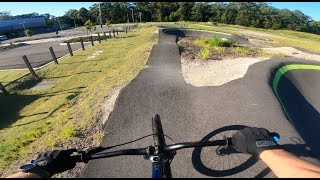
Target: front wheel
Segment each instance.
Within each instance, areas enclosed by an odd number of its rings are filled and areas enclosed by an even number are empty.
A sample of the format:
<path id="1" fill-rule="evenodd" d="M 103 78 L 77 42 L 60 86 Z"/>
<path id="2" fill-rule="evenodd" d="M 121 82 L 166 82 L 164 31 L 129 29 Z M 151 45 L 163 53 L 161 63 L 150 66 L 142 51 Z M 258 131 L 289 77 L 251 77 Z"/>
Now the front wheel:
<path id="1" fill-rule="evenodd" d="M 164 135 L 161 122 L 160 115 L 157 114 L 156 113 L 152 119 L 152 127 L 154 143 L 154 146 L 158 146 L 158 147 L 163 159 L 163 165 L 162 170 L 163 170 L 162 174 L 163 178 L 171 178 L 172 176 L 170 164 L 170 159 L 169 159 L 165 157 L 169 157 L 167 155 L 163 153 L 163 149 L 166 144 Z"/>

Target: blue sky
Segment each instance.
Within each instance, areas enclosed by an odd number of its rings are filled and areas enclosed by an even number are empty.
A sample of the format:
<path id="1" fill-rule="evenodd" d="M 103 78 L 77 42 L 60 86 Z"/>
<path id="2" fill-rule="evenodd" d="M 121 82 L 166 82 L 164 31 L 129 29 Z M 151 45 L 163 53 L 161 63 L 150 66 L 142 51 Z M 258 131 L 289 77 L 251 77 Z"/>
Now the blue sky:
<path id="1" fill-rule="evenodd" d="M 36 12 L 40 14 L 49 13 L 56 16 L 60 16 L 64 14 L 66 10 L 73 9 L 79 9 L 82 7 L 88 8 L 96 2 L 0 2 L 0 11 L 10 11 L 12 15 L 27 14 L 26 13 Z M 320 21 L 320 2 L 268 2 L 273 6 L 277 8 L 282 9 L 286 8 L 290 10 L 300 10 L 305 14 L 312 17 L 315 20 Z"/>

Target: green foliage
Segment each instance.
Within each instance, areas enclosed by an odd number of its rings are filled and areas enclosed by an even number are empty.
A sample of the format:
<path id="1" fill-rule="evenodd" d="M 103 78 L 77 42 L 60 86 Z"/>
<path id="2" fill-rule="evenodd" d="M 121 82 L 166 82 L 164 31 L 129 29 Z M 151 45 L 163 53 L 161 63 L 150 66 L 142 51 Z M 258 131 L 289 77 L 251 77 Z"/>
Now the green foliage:
<path id="1" fill-rule="evenodd" d="M 225 47 L 223 47 L 215 46 L 214 49 L 220 54 L 224 54 L 225 52 Z"/>
<path id="2" fill-rule="evenodd" d="M 250 51 L 250 48 L 248 47 L 236 47 L 232 50 L 235 52 L 243 55 L 247 55 Z"/>
<path id="3" fill-rule="evenodd" d="M 111 23 L 108 19 L 105 24 L 108 28 L 109 27 L 111 26 Z"/>
<path id="4" fill-rule="evenodd" d="M 208 48 L 204 48 L 200 50 L 200 54 L 199 54 L 202 59 L 205 60 L 209 58 L 210 54 L 210 52 Z"/>
<path id="5" fill-rule="evenodd" d="M 230 40 L 225 40 L 227 41 L 220 39 L 222 38 L 212 38 L 210 39 L 199 39 L 195 40 L 195 43 L 198 45 L 206 47 L 230 47 L 234 45 L 235 43 L 234 41 Z"/>
<path id="6" fill-rule="evenodd" d="M 33 34 L 32 30 L 28 29 L 27 28 L 24 32 L 27 37 L 28 35 L 28 37 L 33 35 Z"/>
<path id="7" fill-rule="evenodd" d="M 104 17 L 108 17 L 111 23 L 124 23 L 128 21 L 132 22 L 132 16 L 130 8 L 134 6 L 134 12 L 133 16 L 136 21 L 139 17 L 139 11 L 142 15 L 142 21 L 146 22 L 159 21 L 168 21 L 175 22 L 180 21 L 213 22 L 220 23 L 241 25 L 249 27 L 275 29 L 273 30 L 283 29 L 307 32 L 320 34 L 320 21 L 311 20 L 312 18 L 304 14 L 299 10 L 291 11 L 287 9 L 278 9 L 263 2 L 231 2 L 227 4 L 219 2 L 212 3 L 194 2 L 138 2 L 134 3 L 124 2 L 100 2 L 101 9 L 101 13 Z M 73 24 L 73 18 L 77 24 L 83 24 L 90 19 L 95 24 L 99 24 L 99 3 L 95 3 L 88 9 L 82 7 L 78 10 L 74 9 L 67 11 L 64 17 L 72 18 L 63 22 L 65 23 Z M 32 14 L 32 13 L 27 16 L 40 16 L 37 14 Z M 106 24 L 106 19 L 103 19 L 103 24 Z"/>
<path id="8" fill-rule="evenodd" d="M 259 56 L 263 57 L 268 58 L 272 57 L 272 55 L 266 52 L 259 48 L 255 48 L 256 51 L 258 52 Z"/>
<path id="9" fill-rule="evenodd" d="M 86 21 L 84 25 L 87 30 L 87 34 L 88 36 L 88 31 L 92 31 L 93 26 L 93 22 L 92 24 L 91 20 L 87 20 L 89 21 Z"/>
<path id="10" fill-rule="evenodd" d="M 63 131 L 65 136 L 68 138 L 72 137 L 76 137 L 77 135 L 76 131 L 74 130 L 73 126 L 69 125 L 71 126 L 66 126 Z"/>
<path id="11" fill-rule="evenodd" d="M 281 52 L 279 53 L 277 53 L 276 56 L 282 57 L 286 57 L 286 54 Z"/>

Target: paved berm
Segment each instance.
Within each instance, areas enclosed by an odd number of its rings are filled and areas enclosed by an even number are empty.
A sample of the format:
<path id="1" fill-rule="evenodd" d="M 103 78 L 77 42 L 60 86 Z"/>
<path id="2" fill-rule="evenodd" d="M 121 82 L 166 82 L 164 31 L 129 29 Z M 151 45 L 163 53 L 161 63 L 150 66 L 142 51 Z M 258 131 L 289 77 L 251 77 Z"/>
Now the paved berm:
<path id="1" fill-rule="evenodd" d="M 177 142 L 194 141 L 199 141 L 205 138 L 211 138 L 216 129 L 228 126 L 230 130 L 241 125 L 261 127 L 280 133 L 281 137 L 280 143 L 293 150 L 299 156 L 309 156 L 302 139 L 293 126 L 288 120 L 271 88 L 268 83 L 271 74 L 270 70 L 281 62 L 298 62 L 302 60 L 281 58 L 264 61 L 250 66 L 244 77 L 216 87 L 195 87 L 186 83 L 182 75 L 179 48 L 176 42 L 177 38 L 175 34 L 182 34 L 180 30 L 172 30 L 167 34 L 160 30 L 160 38 L 158 44 L 154 46 L 146 66 L 133 81 L 123 88 L 116 102 L 114 110 L 111 114 L 107 123 L 105 135 L 102 146 L 110 146 L 126 142 L 152 133 L 151 128 L 151 118 L 156 113 L 161 116 L 164 133 L 169 136 Z M 223 176 L 232 177 L 275 177 L 273 173 L 260 161 L 243 154 L 237 154 L 221 156 L 216 155 L 214 148 L 203 148 L 202 150 L 186 149 L 178 151 L 171 165 L 173 177 L 219 177 Z M 140 156 L 123 156 L 90 161 L 80 177 L 151 177 L 151 163 Z M 152 137 L 134 143 L 113 149 L 118 150 L 124 148 L 135 148 L 146 147 L 153 144 Z M 313 158 L 304 158 L 318 164 Z M 167 144 L 172 143 L 167 138 Z M 222 138 L 221 134 L 215 138 Z M 221 170 L 217 174 L 216 170 Z"/>

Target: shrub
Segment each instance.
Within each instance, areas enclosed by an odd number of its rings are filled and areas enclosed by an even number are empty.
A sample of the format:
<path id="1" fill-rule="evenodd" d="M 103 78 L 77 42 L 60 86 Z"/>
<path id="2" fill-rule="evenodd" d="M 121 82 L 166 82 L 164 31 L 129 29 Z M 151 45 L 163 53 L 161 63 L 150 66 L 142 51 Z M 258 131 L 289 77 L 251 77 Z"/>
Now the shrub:
<path id="1" fill-rule="evenodd" d="M 220 38 L 215 38 L 217 37 L 210 39 L 201 39 L 195 40 L 195 43 L 201 46 L 208 47 L 230 47 L 234 45 L 236 43 L 232 40 L 227 40 L 225 41 Z"/>
<path id="2" fill-rule="evenodd" d="M 210 55 L 210 52 L 208 48 L 204 48 L 200 50 L 200 57 L 204 60 L 208 59 Z"/>
<path id="3" fill-rule="evenodd" d="M 220 54 L 224 54 L 225 52 L 225 47 L 214 47 L 215 50 Z"/>
<path id="4" fill-rule="evenodd" d="M 74 130 L 73 126 L 68 126 L 66 127 L 65 127 L 64 131 L 64 135 L 69 138 L 70 137 L 76 137 L 77 135 L 76 131 Z"/>
<path id="5" fill-rule="evenodd" d="M 244 55 L 247 55 L 249 53 L 250 49 L 249 47 L 236 47 L 235 49 L 234 47 L 234 52 Z"/>
<path id="6" fill-rule="evenodd" d="M 108 20 L 107 20 L 105 25 L 108 27 L 112 26 L 111 25 L 110 21 Z"/>
<path id="7" fill-rule="evenodd" d="M 24 31 L 25 35 L 29 37 L 30 36 L 32 36 L 33 32 L 32 34 L 32 30 L 28 29 L 27 29 Z"/>

